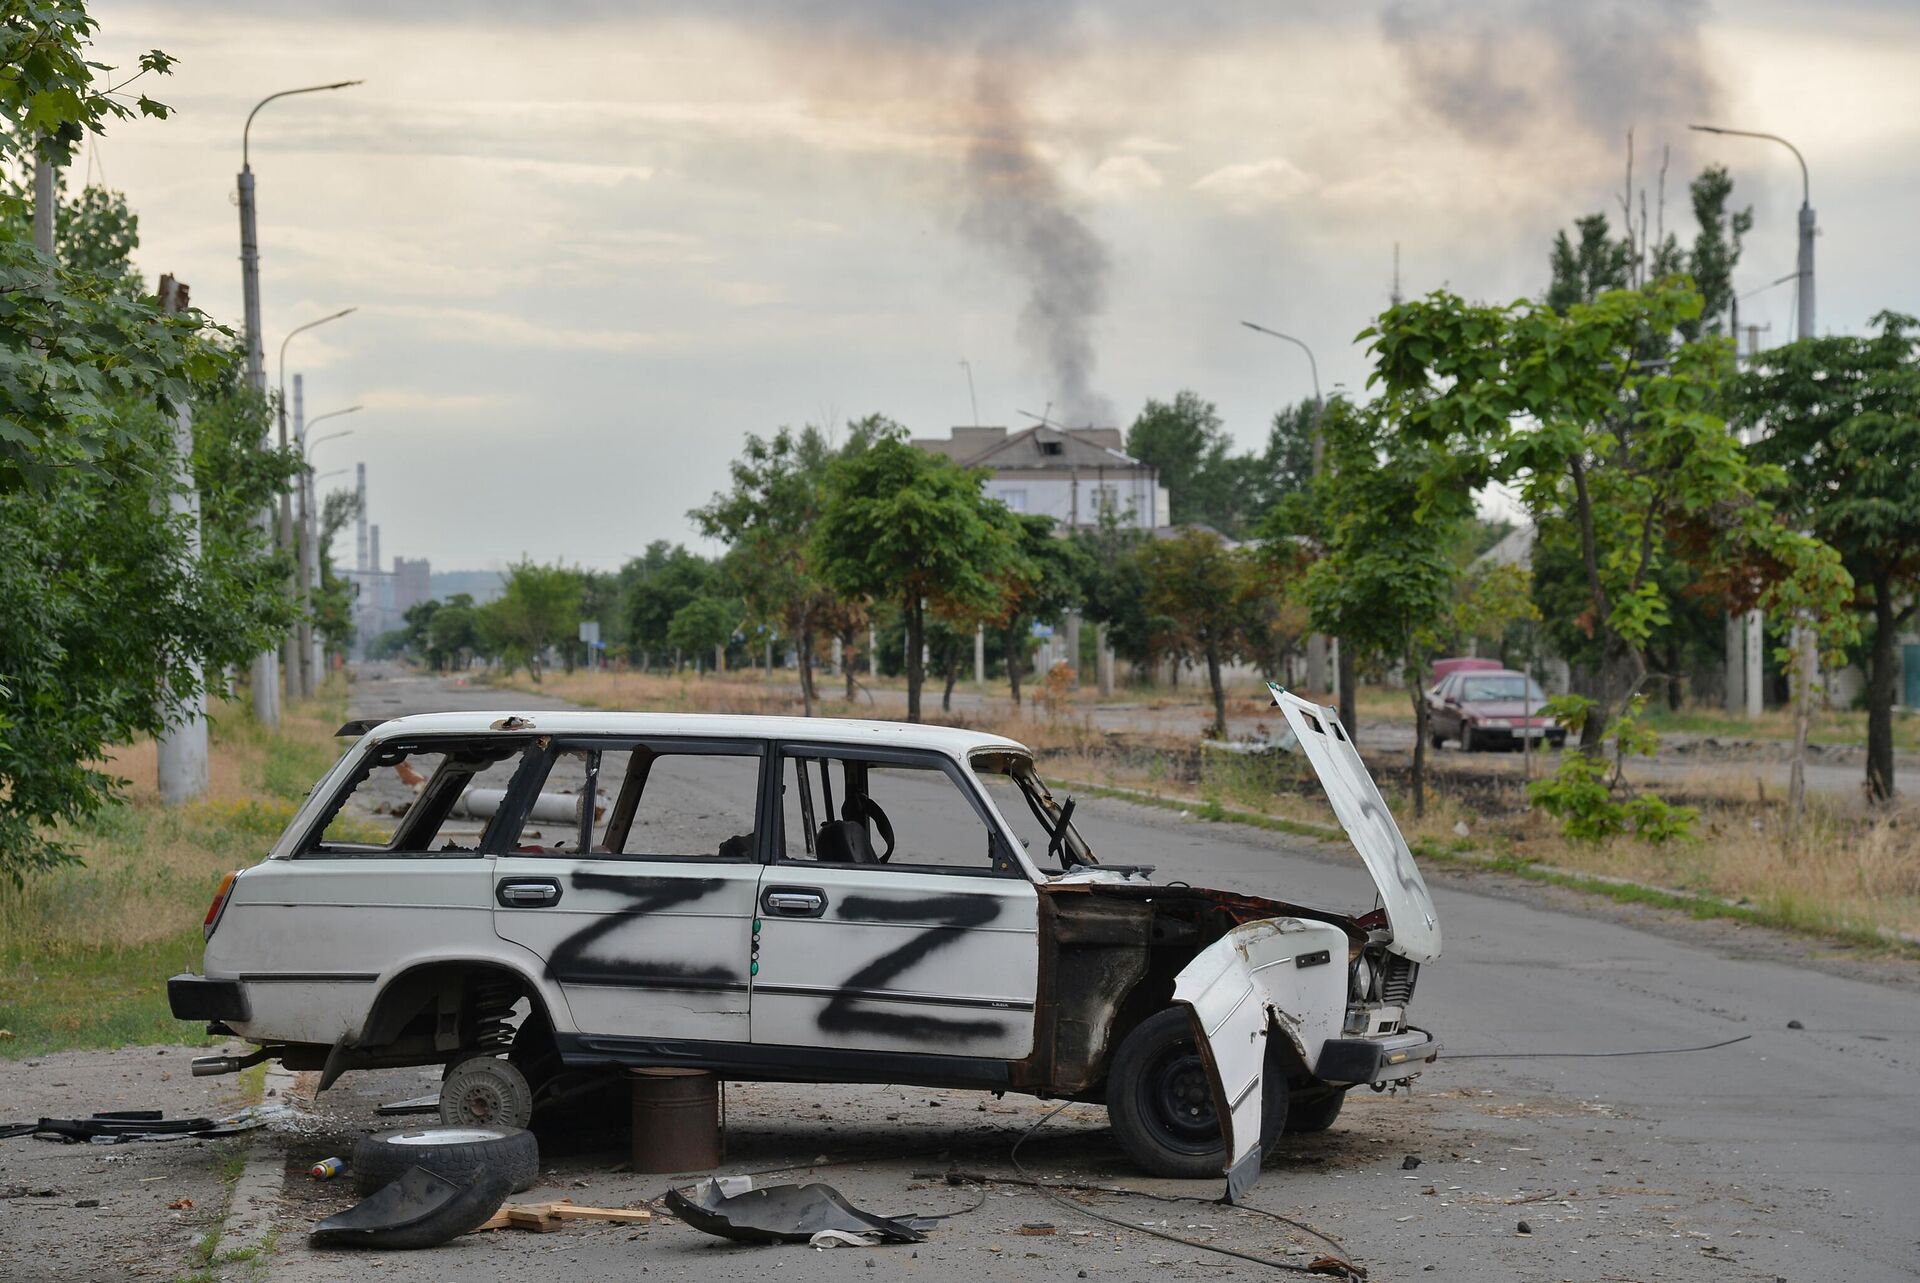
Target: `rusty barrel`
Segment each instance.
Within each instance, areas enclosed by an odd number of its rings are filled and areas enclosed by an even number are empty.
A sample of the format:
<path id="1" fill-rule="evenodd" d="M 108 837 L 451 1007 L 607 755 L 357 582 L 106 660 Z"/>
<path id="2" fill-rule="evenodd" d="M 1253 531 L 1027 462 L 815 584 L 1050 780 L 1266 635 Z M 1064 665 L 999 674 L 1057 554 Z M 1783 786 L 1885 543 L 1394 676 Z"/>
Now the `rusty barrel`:
<path id="1" fill-rule="evenodd" d="M 631 1167 L 635 1173 L 673 1173 L 709 1170 L 723 1162 L 718 1078 L 709 1071 L 668 1067 L 630 1069 L 632 1122 Z"/>

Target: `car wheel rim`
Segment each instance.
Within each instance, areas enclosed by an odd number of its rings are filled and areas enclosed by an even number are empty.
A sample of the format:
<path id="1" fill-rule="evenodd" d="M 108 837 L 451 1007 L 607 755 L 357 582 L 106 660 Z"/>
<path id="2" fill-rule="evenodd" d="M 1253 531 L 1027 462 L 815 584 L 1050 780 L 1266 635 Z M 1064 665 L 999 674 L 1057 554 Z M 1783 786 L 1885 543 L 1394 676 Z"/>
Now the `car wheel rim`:
<path id="1" fill-rule="evenodd" d="M 1142 1079 L 1143 1104 L 1167 1143 L 1187 1153 L 1203 1153 L 1219 1147 L 1221 1131 L 1204 1062 L 1190 1043 L 1171 1046 L 1158 1055 Z"/>

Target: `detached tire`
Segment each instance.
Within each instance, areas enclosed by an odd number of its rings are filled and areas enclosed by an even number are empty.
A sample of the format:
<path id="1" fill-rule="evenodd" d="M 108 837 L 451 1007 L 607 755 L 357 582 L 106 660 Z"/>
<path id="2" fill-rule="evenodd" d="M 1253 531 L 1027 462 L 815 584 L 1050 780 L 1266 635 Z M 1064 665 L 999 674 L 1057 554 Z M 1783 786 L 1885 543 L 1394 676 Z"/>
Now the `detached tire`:
<path id="1" fill-rule="evenodd" d="M 1124 1150 L 1150 1175 L 1182 1179 L 1218 1178 L 1225 1173 L 1227 1154 L 1206 1068 L 1194 1039 L 1188 1009 L 1176 1005 L 1147 1018 L 1128 1035 L 1113 1058 L 1109 1071 L 1107 1105 L 1113 1132 Z M 1263 1144 L 1278 1138 L 1286 1123 L 1288 1099 L 1284 1076 L 1273 1072 L 1271 1060 L 1263 1077 Z"/>
<path id="2" fill-rule="evenodd" d="M 478 1127 L 427 1127 L 385 1132 L 363 1137 L 355 1143 L 351 1156 L 353 1186 L 364 1198 L 394 1181 L 416 1165 L 460 1186 L 479 1186 L 496 1177 L 505 1179 L 510 1194 L 530 1189 L 539 1177 L 539 1152 L 535 1136 L 527 1130 Z"/>

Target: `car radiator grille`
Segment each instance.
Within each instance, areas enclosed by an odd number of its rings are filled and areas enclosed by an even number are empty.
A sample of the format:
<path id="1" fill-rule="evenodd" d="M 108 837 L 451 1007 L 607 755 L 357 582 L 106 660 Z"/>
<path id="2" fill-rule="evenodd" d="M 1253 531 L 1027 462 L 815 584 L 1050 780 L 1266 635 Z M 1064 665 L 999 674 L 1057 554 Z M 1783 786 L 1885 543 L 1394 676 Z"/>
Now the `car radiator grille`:
<path id="1" fill-rule="evenodd" d="M 1388 1005 L 1406 1005 L 1412 997 L 1420 964 L 1395 954 L 1387 954 L 1380 989 L 1381 1000 Z"/>

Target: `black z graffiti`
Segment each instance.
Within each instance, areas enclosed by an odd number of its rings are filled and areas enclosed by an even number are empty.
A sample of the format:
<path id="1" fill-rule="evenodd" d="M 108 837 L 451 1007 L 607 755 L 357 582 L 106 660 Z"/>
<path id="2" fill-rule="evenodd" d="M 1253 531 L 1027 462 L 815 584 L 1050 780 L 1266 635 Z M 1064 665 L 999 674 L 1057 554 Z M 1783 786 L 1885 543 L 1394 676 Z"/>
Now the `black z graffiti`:
<path id="1" fill-rule="evenodd" d="M 918 900 L 897 900 L 851 895 L 838 903 L 839 919 L 872 922 L 909 922 L 929 924 L 899 947 L 866 964 L 843 982 L 846 991 L 831 998 L 816 1020 L 822 1031 L 880 1033 L 931 1041 L 942 1038 L 996 1036 L 1007 1031 L 1004 1022 L 991 1019 L 959 1019 L 920 1014 L 907 1015 L 861 1005 L 860 991 L 879 990 L 937 950 L 960 940 L 964 931 L 992 922 L 1000 913 L 1000 904 L 989 896 L 951 895 Z"/>
<path id="2" fill-rule="evenodd" d="M 744 979 L 734 969 L 663 960 L 656 961 L 588 956 L 589 947 L 633 918 L 693 903 L 729 885 L 724 878 L 665 878 L 603 873 L 576 869 L 569 878 L 569 887 L 581 891 L 612 891 L 628 898 L 619 907 L 593 917 L 588 924 L 555 946 L 546 964 L 549 977 L 562 984 L 612 984 L 687 989 L 731 988 L 744 985 Z"/>

